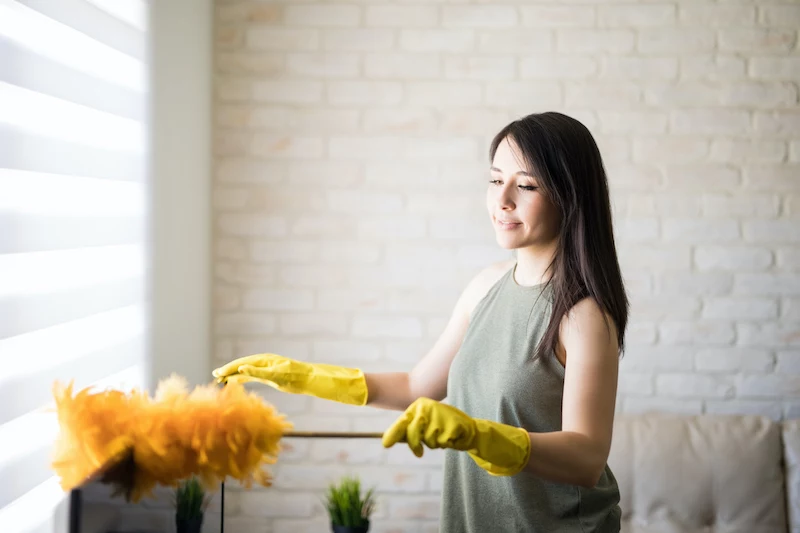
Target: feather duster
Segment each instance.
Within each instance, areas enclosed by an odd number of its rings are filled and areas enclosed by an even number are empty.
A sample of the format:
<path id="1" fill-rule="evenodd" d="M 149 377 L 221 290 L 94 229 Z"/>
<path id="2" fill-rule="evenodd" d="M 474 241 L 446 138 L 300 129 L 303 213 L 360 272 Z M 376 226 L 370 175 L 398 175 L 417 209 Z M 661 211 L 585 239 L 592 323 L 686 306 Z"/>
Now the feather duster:
<path id="1" fill-rule="evenodd" d="M 242 384 L 233 382 L 222 388 L 212 384 L 199 386 L 189 393 L 186 379 L 173 375 L 159 383 L 154 398 L 136 388 L 127 393 L 116 390 L 94 391 L 89 387 L 73 394 L 73 385 L 54 384 L 53 391 L 60 430 L 56 440 L 52 465 L 64 490 L 70 490 L 94 479 L 114 486 L 114 493 L 134 502 L 151 495 L 156 485 L 177 486 L 178 482 L 195 475 L 210 489 L 230 477 L 248 487 L 255 483 L 265 486 L 271 485 L 271 477 L 264 467 L 275 463 L 281 449 L 279 440 L 293 426 L 257 394 L 246 391 Z"/>

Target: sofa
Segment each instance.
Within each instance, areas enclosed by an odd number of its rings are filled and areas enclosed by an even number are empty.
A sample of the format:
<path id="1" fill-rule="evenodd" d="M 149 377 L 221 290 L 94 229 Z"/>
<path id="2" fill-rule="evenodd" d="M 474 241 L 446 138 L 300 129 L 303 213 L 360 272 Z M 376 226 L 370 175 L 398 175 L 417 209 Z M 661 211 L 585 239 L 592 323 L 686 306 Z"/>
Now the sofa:
<path id="1" fill-rule="evenodd" d="M 800 533 L 800 420 L 778 422 L 755 415 L 687 415 L 646 413 L 642 414 L 617 415 L 609 464 L 619 484 L 623 516 L 622 533 Z"/>

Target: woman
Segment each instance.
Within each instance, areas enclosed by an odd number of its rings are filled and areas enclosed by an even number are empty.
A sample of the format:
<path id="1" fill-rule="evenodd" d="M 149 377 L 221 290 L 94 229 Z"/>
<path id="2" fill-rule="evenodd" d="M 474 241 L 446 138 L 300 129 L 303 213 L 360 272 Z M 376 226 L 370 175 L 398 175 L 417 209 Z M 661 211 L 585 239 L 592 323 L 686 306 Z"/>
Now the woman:
<path id="1" fill-rule="evenodd" d="M 383 435 L 385 447 L 405 441 L 418 457 L 424 448 L 446 448 L 441 531 L 455 533 L 497 531 L 554 532 L 617 532 L 620 528 L 619 491 L 607 462 L 612 436 L 619 359 L 624 343 L 628 303 L 616 254 L 607 181 L 599 151 L 589 131 L 575 119 L 553 112 L 527 116 L 506 126 L 491 143 L 487 207 L 500 247 L 516 250 L 515 260 L 492 265 L 477 275 L 464 290 L 440 339 L 410 373 L 364 373 L 358 369 L 302 362 L 268 353 L 240 358 L 213 372 L 218 380 L 261 381 L 282 391 L 308 394 L 340 402 L 406 411 Z"/>

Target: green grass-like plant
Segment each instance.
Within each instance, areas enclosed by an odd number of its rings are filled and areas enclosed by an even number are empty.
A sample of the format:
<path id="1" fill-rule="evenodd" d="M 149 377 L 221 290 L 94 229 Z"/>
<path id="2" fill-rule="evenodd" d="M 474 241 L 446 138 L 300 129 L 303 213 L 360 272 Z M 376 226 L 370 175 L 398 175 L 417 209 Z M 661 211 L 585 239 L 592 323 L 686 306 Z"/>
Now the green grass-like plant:
<path id="1" fill-rule="evenodd" d="M 369 489 L 362 498 L 360 481 L 357 477 L 344 476 L 338 485 L 330 484 L 324 498 L 324 503 L 331 519 L 333 525 L 341 526 L 362 527 L 369 524 L 369 518 L 373 511 L 375 503 L 374 496 L 374 489 Z"/>
<path id="2" fill-rule="evenodd" d="M 197 478 L 193 477 L 181 482 L 180 482 L 174 493 L 174 502 L 176 510 L 176 518 L 179 520 L 190 520 L 202 517 L 210 499 L 211 498 L 206 496 L 206 491 L 201 482 Z"/>

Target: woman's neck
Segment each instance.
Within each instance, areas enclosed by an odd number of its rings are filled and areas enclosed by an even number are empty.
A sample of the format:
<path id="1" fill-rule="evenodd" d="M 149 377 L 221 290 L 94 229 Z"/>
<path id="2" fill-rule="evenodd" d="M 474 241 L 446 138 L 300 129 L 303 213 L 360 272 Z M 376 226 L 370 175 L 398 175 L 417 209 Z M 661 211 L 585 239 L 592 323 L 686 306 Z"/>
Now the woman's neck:
<path id="1" fill-rule="evenodd" d="M 514 276 L 517 283 L 524 286 L 533 286 L 547 282 L 550 278 L 552 273 L 548 269 L 555 255 L 557 243 L 556 241 L 545 246 L 532 246 L 518 249 L 516 255 L 517 264 Z"/>

